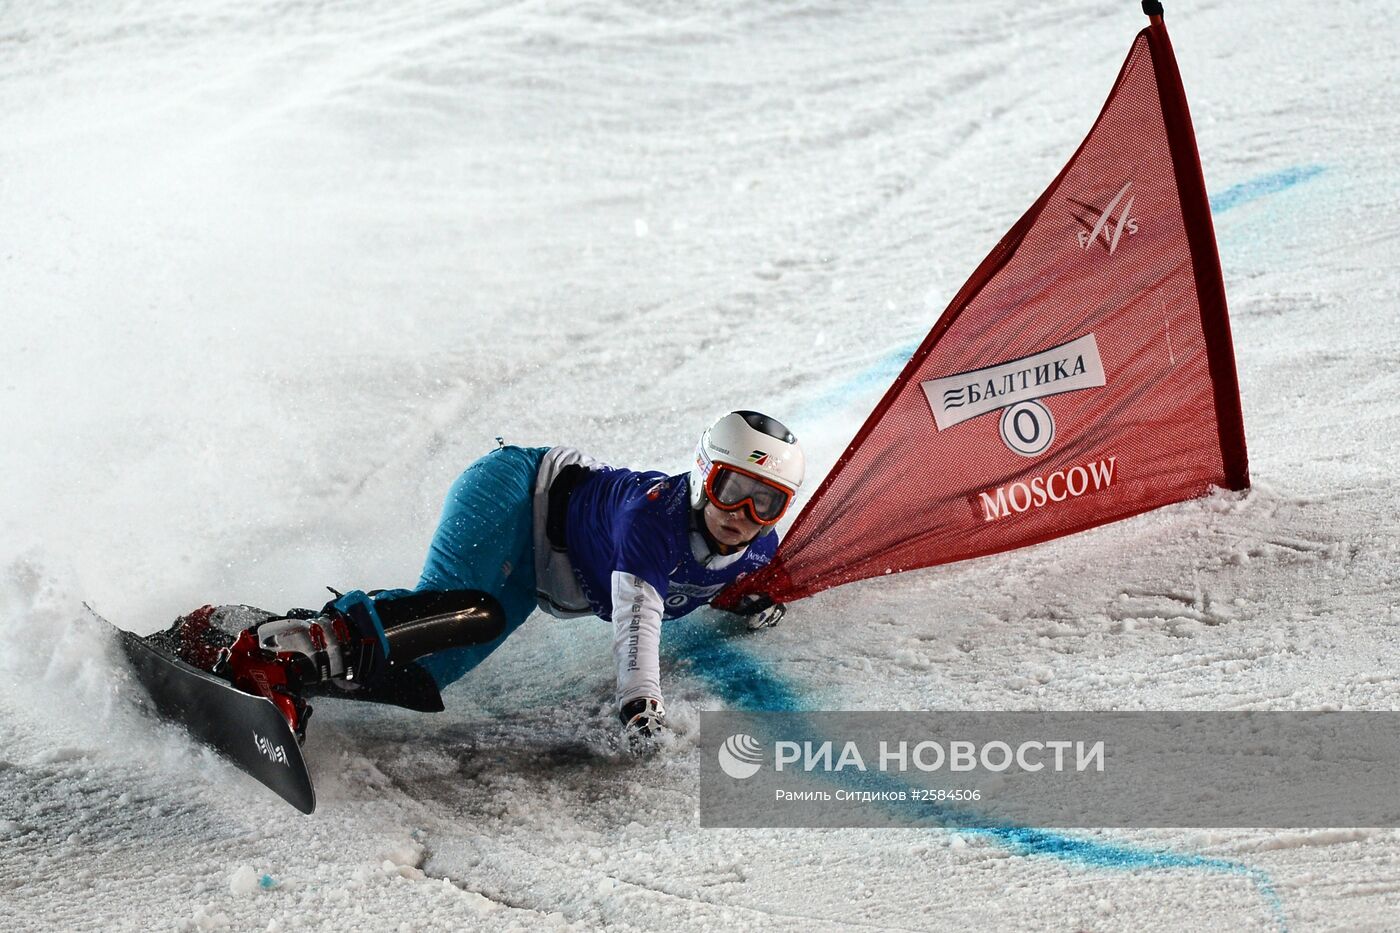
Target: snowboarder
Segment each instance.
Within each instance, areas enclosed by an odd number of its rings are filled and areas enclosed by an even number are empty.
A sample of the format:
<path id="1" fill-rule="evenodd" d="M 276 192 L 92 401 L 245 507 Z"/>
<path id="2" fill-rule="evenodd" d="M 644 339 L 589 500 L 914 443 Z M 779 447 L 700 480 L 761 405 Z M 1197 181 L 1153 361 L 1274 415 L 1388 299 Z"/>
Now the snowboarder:
<path id="1" fill-rule="evenodd" d="M 612 622 L 617 708 L 629 741 L 646 740 L 666 726 L 658 662 L 661 621 L 686 615 L 709 601 L 730 583 L 768 563 L 777 548 L 776 527 L 803 481 L 804 457 L 798 441 L 781 422 L 754 411 L 735 411 L 721 417 L 701 435 L 690 472 L 674 475 L 609 467 L 570 447 L 530 448 L 503 446 L 472 464 L 452 485 L 416 588 L 339 594 L 319 611 L 296 610 L 280 615 L 245 606 L 203 606 L 151 638 L 161 647 L 276 703 L 300 738 L 310 711 L 305 695 L 339 695 L 429 710 L 442 709 L 439 691 L 465 675 L 505 641 L 537 607 L 561 619 L 593 614 Z M 776 624 L 784 606 L 755 596 L 738 607 L 752 629 Z"/>

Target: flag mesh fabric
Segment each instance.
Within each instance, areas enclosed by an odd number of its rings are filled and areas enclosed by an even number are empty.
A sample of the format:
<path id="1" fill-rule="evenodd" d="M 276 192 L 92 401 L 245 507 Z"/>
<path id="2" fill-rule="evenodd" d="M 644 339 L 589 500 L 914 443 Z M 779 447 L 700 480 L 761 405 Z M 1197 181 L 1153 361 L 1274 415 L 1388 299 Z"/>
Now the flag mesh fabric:
<path id="1" fill-rule="evenodd" d="M 1158 21 L 1138 35 L 1097 122 L 1061 174 L 996 247 L 960 291 L 795 522 L 772 565 L 722 594 L 721 606 L 752 590 L 787 601 L 858 579 L 976 557 L 1054 538 L 1203 494 L 1213 485 L 1241 488 L 1249 484 L 1232 349 L 1214 236 L 1185 98 L 1164 26 Z"/>

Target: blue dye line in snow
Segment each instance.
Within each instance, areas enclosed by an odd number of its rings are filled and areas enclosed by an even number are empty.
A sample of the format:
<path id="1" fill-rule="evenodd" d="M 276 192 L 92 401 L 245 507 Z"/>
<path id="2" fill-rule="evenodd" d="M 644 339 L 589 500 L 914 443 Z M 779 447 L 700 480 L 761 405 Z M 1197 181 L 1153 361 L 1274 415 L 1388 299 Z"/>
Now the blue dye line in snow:
<path id="1" fill-rule="evenodd" d="M 669 655 L 690 665 L 690 672 L 708 685 L 733 708 L 750 711 L 789 712 L 805 711 L 807 707 L 793 687 L 767 669 L 762 662 L 738 646 L 717 627 L 723 624 L 713 613 L 701 613 L 699 617 L 668 622 L 662 629 L 663 640 Z"/>
<path id="2" fill-rule="evenodd" d="M 1316 177 L 1325 171 L 1327 167 L 1320 165 L 1303 165 L 1291 167 L 1242 182 L 1232 186 L 1209 198 L 1212 213 L 1217 215 L 1272 194 L 1286 190 Z"/>
<path id="3" fill-rule="evenodd" d="M 915 341 L 892 349 L 875 361 L 845 381 L 801 406 L 793 415 L 793 421 L 799 423 L 814 420 L 827 413 L 829 409 L 842 405 L 858 394 L 888 385 L 899 373 L 917 349 L 921 341 Z"/>
<path id="4" fill-rule="evenodd" d="M 733 709 L 748 711 L 800 712 L 810 710 L 798 689 L 736 643 L 733 636 L 738 629 L 713 613 L 703 612 L 687 619 L 675 620 L 662 627 L 663 643 L 669 656 L 690 665 L 690 672 L 709 686 Z M 1277 929 L 1288 929 L 1282 901 L 1266 872 L 1231 860 L 1097 842 L 1030 827 L 957 828 L 958 833 L 990 839 L 1019 854 L 1050 857 L 1092 868 L 1124 870 L 1198 870 L 1241 877 L 1251 881 L 1270 909 Z"/>

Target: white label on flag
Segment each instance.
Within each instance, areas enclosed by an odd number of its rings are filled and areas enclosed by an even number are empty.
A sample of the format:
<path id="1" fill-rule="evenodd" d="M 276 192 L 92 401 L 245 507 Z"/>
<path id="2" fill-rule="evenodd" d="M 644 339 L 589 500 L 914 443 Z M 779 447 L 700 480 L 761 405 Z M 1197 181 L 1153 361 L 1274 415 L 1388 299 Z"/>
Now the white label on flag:
<path id="1" fill-rule="evenodd" d="M 1106 379 L 1094 334 L 1090 333 L 1067 343 L 1024 358 L 921 383 L 939 431 L 975 417 L 1016 403 L 1077 390 L 1105 386 Z"/>

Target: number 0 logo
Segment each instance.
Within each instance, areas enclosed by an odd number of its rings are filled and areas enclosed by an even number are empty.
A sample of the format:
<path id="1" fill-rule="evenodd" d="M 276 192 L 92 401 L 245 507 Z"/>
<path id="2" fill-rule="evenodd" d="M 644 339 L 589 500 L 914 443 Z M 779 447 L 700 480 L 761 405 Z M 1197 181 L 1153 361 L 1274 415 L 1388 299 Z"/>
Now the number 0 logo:
<path id="1" fill-rule="evenodd" d="M 1000 433 L 1004 442 L 1011 451 L 1024 457 L 1036 457 L 1047 449 L 1053 440 L 1055 431 L 1054 421 L 1048 408 L 1038 401 L 1024 401 L 1004 409 L 1000 421 Z"/>

